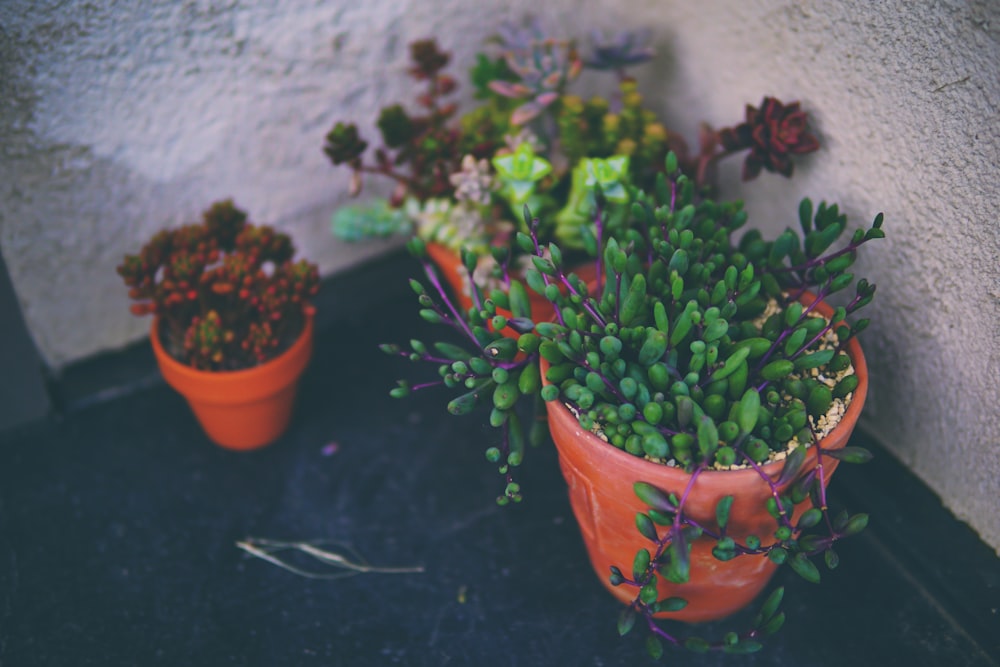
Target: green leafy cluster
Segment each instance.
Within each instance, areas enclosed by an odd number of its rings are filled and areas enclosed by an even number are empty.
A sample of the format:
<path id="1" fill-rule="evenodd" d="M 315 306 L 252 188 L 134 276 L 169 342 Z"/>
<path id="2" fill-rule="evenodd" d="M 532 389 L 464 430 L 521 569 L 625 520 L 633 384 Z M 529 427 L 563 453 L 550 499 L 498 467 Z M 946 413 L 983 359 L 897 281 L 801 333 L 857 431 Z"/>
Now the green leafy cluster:
<path id="1" fill-rule="evenodd" d="M 360 194 L 366 174 L 376 174 L 396 182 L 388 203 L 407 212 L 400 229 L 457 250 L 463 245 L 507 244 L 512 255 L 524 255 L 520 246 L 511 243 L 512 228 L 528 233 L 527 222 L 520 224 L 522 206 L 527 205 L 538 220 L 537 239 L 543 246 L 555 240 L 571 262 L 589 259 L 598 252 L 592 217 L 598 190 L 604 195 L 606 224 L 622 224 L 630 213 L 620 206 L 625 185 L 652 192 L 669 151 L 676 152 L 675 166 L 694 181 L 696 191 L 711 192 L 719 160 L 749 151 L 744 178 L 751 178 L 764 170 L 791 175 L 792 157 L 814 151 L 820 144 L 808 130 L 807 115 L 796 102 L 787 105 L 768 97 L 741 124 L 716 130 L 702 123 L 695 152 L 678 132 L 669 131 L 646 104 L 636 82 L 625 70 L 648 61 L 655 55 L 648 31 L 621 31 L 613 37 L 594 36 L 590 55 L 581 56 L 574 40 L 551 34 L 536 20 L 522 26 L 503 23 L 487 52 L 478 54 L 468 73 L 477 105 L 460 116 L 456 103 L 447 101 L 458 83 L 443 71 L 451 58 L 430 38 L 412 43 L 410 75 L 426 86 L 416 97 L 417 113 L 398 103 L 382 108 L 376 122 L 382 141 L 367 159 L 368 142 L 361 137 L 355 124 L 339 122 L 327 133 L 324 151 L 335 165 L 345 165 L 351 170 L 350 193 Z M 614 94 L 583 99 L 570 91 L 583 67 L 612 73 L 618 79 Z M 353 241 L 385 233 L 385 220 L 353 218 L 340 218 L 332 227 L 340 238 Z M 459 184 L 466 181 L 466 160 L 487 163 L 485 197 L 473 204 L 462 197 Z M 624 167 L 609 178 L 593 180 L 596 159 L 607 176 L 609 163 Z"/>
<path id="2" fill-rule="evenodd" d="M 739 203 L 694 202 L 691 182 L 680 174 L 659 198 L 676 202 L 672 208 L 640 194 L 632 207 L 632 227 L 605 242 L 603 290 L 586 298 L 564 295 L 549 287 L 562 277 L 557 246 L 549 247 L 553 260 L 538 258 L 525 278 L 530 288 L 553 297 L 561 322 L 546 326 L 547 339 L 539 351 L 548 364 L 546 399 L 560 399 L 576 407 L 583 427 L 601 429 L 612 444 L 632 454 L 658 460 L 672 459 L 689 470 L 702 461 L 728 468 L 743 454 L 757 463 L 786 448 L 794 437 L 804 444 L 813 441 L 811 421 L 825 414 L 835 398 L 845 398 L 856 386 L 857 376 L 847 375 L 831 388 L 809 373 L 820 367 L 831 376 L 846 370 L 851 363 L 842 349 L 847 340 L 868 323 L 863 320 L 852 326 L 844 318 L 871 301 L 874 288 L 861 280 L 854 298 L 828 321 L 815 312 L 816 302 L 850 286 L 854 278 L 848 271 L 855 252 L 816 259 L 844 227 L 822 205 L 805 240 L 808 251 L 789 241 L 798 237 L 789 231 L 768 244 L 751 232 L 740 245 L 730 244 L 730 235 L 747 220 Z M 856 245 L 881 234 L 879 218 L 871 230 L 855 236 Z M 827 340 L 832 328 L 840 336 L 834 345 Z M 764 319 L 769 303 L 776 311 Z"/>
<path id="3" fill-rule="evenodd" d="M 462 392 L 447 403 L 447 410 L 454 415 L 464 415 L 483 405 L 490 405 L 490 425 L 501 430 L 501 442 L 486 449 L 486 457 L 506 479 L 505 491 L 496 500 L 501 504 L 521 501 L 520 484 L 514 480 L 513 471 L 523 462 L 527 443 L 537 445 L 544 441 L 547 431 L 545 423 L 539 419 L 522 420 L 517 406 L 526 400 L 531 402 L 536 413 L 542 410 L 540 370 L 537 355 L 541 337 L 530 318 L 531 308 L 527 290 L 521 282 L 512 281 L 508 290 L 494 289 L 487 297 L 473 284 L 474 305 L 467 311 L 461 312 L 447 295 L 426 255 L 425 243 L 414 237 L 407 245 L 411 252 L 422 260 L 425 272 L 435 290 L 428 290 L 420 281 L 410 280 L 411 287 L 418 296 L 421 318 L 433 324 L 442 324 L 454 329 L 467 343 L 472 342 L 475 350 L 447 341 L 435 342 L 429 345 L 418 339 L 410 339 L 408 351 L 396 344 L 383 344 L 380 349 L 389 354 L 397 354 L 414 361 L 427 361 L 437 365 L 439 380 L 414 387 L 401 379 L 391 395 L 397 398 L 406 397 L 411 390 L 440 385 Z M 472 272 L 478 260 L 475 254 L 464 250 L 462 259 L 468 271 Z M 505 248 L 491 248 L 497 261 L 505 264 L 509 257 Z M 503 336 L 504 330 L 516 332 L 516 337 Z M 538 325 L 544 331 L 545 323 Z"/>
<path id="4" fill-rule="evenodd" d="M 620 80 L 618 98 L 613 105 L 599 96 L 585 103 L 565 90 L 583 65 L 570 41 L 549 39 L 538 29 L 522 33 L 517 29 L 501 47 L 499 55 L 480 53 L 468 74 L 479 105 L 459 116 L 455 105 L 442 102 L 455 89 L 455 81 L 440 72 L 449 60 L 430 39 L 411 44 L 411 76 L 427 83 L 427 90 L 417 96 L 417 105 L 425 110 L 423 115 L 413 114 L 399 103 L 381 108 L 376 124 L 383 140 L 370 164 L 364 157 L 369 145 L 353 123 L 338 122 L 326 136 L 324 151 L 335 165 L 345 165 L 352 170 L 351 193 L 361 192 L 364 174 L 378 174 L 397 182 L 390 204 L 398 208 L 411 198 L 422 204 L 432 200 L 451 200 L 454 196 L 453 186 L 464 156 L 493 160 L 497 184 L 490 206 L 476 212 L 480 226 L 505 234 L 498 221 L 519 218 L 521 206 L 526 203 L 546 221 L 559 213 L 558 224 L 547 224 L 539 231 L 544 239 L 557 239 L 567 251 L 583 255 L 585 231 L 578 228 L 588 224 L 591 203 L 575 168 L 584 168 L 587 158 L 627 158 L 626 180 L 644 185 L 661 169 L 667 146 L 667 133 L 651 111 L 644 109 L 635 83 L 616 67 Z M 536 170 L 527 178 L 514 176 L 500 167 L 523 147 L 531 148 L 546 167 L 544 173 Z M 378 234 L 381 227 L 355 223 L 365 221 L 342 218 L 333 228 L 336 235 L 350 241 Z M 631 65 L 646 61 L 649 54 L 634 45 L 605 45 L 605 59 L 616 54 Z M 540 75 L 537 54 L 549 54 L 541 59 L 560 72 L 557 85 Z M 468 207 L 458 207 L 464 236 L 476 237 Z M 428 240 L 418 219 L 413 219 L 408 229 Z M 559 54 L 558 63 L 547 57 Z"/>
<path id="5" fill-rule="evenodd" d="M 619 628 L 626 632 L 638 617 L 645 617 L 652 632 L 648 645 L 653 656 L 662 653 L 664 641 L 697 650 L 752 651 L 785 620 L 777 610 L 781 592 L 770 597 L 752 629 L 712 645 L 698 638 L 679 639 L 660 629 L 653 616 L 682 608 L 687 602 L 675 596 L 659 597 L 659 579 L 682 584 L 690 577 L 689 547 L 696 540 L 712 539 L 717 560 L 756 556 L 787 564 L 808 580 L 819 581 L 819 571 L 810 557 L 821 554 L 830 569 L 839 561 L 833 543 L 864 528 L 868 515 L 828 515 L 823 470 L 831 461 L 865 462 L 871 455 L 860 449 L 820 450 L 821 429 L 835 403 L 847 400 L 858 385 L 845 346 L 868 322 L 851 317 L 873 299 L 875 287 L 849 272 L 861 245 L 884 236 L 881 215 L 842 242 L 848 223 L 837 207 L 803 200 L 798 209 L 798 233 L 790 228 L 769 241 L 753 230 L 735 238 L 748 219 L 742 203 L 700 198 L 695 183 L 679 170 L 677 157 L 669 152 L 653 187 L 645 190 L 623 183 L 623 200 L 611 207 L 603 191 L 610 165 L 592 171 L 586 183 L 591 203 L 596 282 L 588 284 L 568 268 L 561 245 L 539 241 L 541 222 L 525 205 L 526 231 L 516 235 L 517 249 L 533 261 L 522 282 L 509 276 L 510 248 L 492 247 L 493 258 L 509 281 L 487 294 L 472 285 L 472 306 L 464 312 L 453 304 L 417 238 L 410 243 L 433 289 L 412 280 L 424 320 L 448 326 L 465 344 L 411 340 L 409 349 L 387 344 L 384 351 L 437 365 L 438 380 L 412 387 L 402 380 L 392 395 L 405 397 L 411 390 L 440 385 L 459 391 L 447 409 L 458 416 L 485 405 L 500 436 L 485 454 L 506 479 L 500 504 L 521 500 L 521 487 L 512 474 L 523 461 L 527 444 L 545 440 L 543 421 L 525 418 L 526 409 L 541 410 L 544 401 L 559 401 L 571 407 L 582 425 L 629 454 L 687 470 L 691 485 L 705 470 L 739 467 L 756 469 L 772 491 L 766 507 L 776 523 L 772 535 L 731 535 L 727 529 L 732 497 L 718 504 L 715 525 L 700 525 L 687 514 L 684 500 L 637 479 L 636 495 L 651 508 L 636 517 L 637 530 L 652 546 L 639 549 L 630 575 L 613 568 L 611 583 L 636 587 L 636 598 L 623 615 Z M 532 322 L 528 290 L 543 296 L 553 305 L 553 321 Z M 765 474 L 762 464 L 784 456 L 785 464 L 777 481 Z M 831 318 L 821 315 L 818 303 L 843 292 Z M 467 251 L 462 260 L 471 273 L 479 258 Z M 806 452 L 816 451 L 816 463 L 805 466 Z"/>
<path id="6" fill-rule="evenodd" d="M 610 582 L 635 586 L 636 598 L 620 619 L 620 631 L 628 631 L 634 615 L 644 615 L 652 631 L 647 645 L 653 657 L 662 654 L 662 642 L 739 653 L 757 651 L 761 638 L 777 630 L 784 621 L 771 598 L 752 629 L 713 645 L 698 638 L 682 640 L 656 626 L 654 615 L 681 609 L 687 601 L 672 595 L 660 599 L 659 578 L 679 585 L 690 580 L 690 546 L 696 539 L 715 539 L 713 554 L 720 561 L 754 555 L 785 563 L 809 581 L 818 582 L 821 575 L 809 557 L 821 553 L 830 569 L 839 562 L 833 543 L 864 528 L 868 515 L 827 517 L 823 458 L 863 463 L 871 455 L 856 448 L 818 452 L 819 465 L 803 470 L 806 448 L 819 444 L 818 429 L 835 399 L 845 399 L 858 385 L 843 347 L 868 321 L 848 324 L 846 317 L 871 302 L 875 287 L 858 280 L 852 297 L 828 319 L 816 312 L 817 303 L 855 284 L 850 268 L 862 243 L 883 237 L 881 214 L 868 229 L 857 230 L 845 247 L 829 253 L 847 227 L 836 206 L 800 204 L 801 237 L 789 229 L 770 242 L 752 230 L 736 244 L 729 239 L 747 220 L 740 204 L 695 199 L 691 181 L 675 172 L 671 155 L 666 164 L 671 180 L 660 179 L 652 197 L 636 192 L 629 226 L 610 236 L 604 244 L 604 288 L 561 295 L 549 286 L 564 279 L 558 247 L 549 247 L 550 259 L 539 257 L 525 279 L 532 289 L 545 291 L 555 305 L 559 321 L 548 326 L 538 351 L 547 364 L 543 397 L 573 406 L 583 427 L 602 433 L 611 444 L 637 456 L 680 466 L 691 473 L 690 484 L 705 470 L 740 465 L 755 468 L 773 491 L 766 508 L 776 522 L 773 535 L 735 539 L 726 532 L 732 496 L 719 503 L 715 526 L 701 526 L 686 515 L 683 500 L 640 481 L 635 493 L 652 508 L 635 519 L 638 532 L 655 546 L 637 551 L 630 578 L 613 568 Z M 787 453 L 780 478 L 774 482 L 757 466 L 778 453 Z M 827 532 L 805 533 L 818 525 Z"/>
<path id="7" fill-rule="evenodd" d="M 525 273 L 525 285 L 515 280 L 487 295 L 474 288 L 474 306 L 462 313 L 440 292 L 438 301 L 425 291 L 419 292 L 425 320 L 447 323 L 478 348 L 477 352 L 451 350 L 439 369 L 444 384 L 470 390 L 448 407 L 456 414 L 493 398 L 493 425 L 505 425 L 520 396 L 562 401 L 574 407 L 583 426 L 602 431 L 611 444 L 635 455 L 694 469 L 698 465 L 728 467 L 745 458 L 756 463 L 787 449 L 791 440 L 811 444 L 816 420 L 825 414 L 834 400 L 846 397 L 856 387 L 856 376 L 848 374 L 831 386 L 816 377 L 836 377 L 848 370 L 849 360 L 842 348 L 868 321 L 849 324 L 846 318 L 871 301 L 875 287 L 859 280 L 853 297 L 828 320 L 815 312 L 817 302 L 853 284 L 849 269 L 861 244 L 881 236 L 881 215 L 867 231 L 859 230 L 845 248 L 821 256 L 846 227 L 835 207 L 820 206 L 814 215 L 807 199 L 800 208 L 805 242 L 790 231 L 767 243 L 751 231 L 737 245 L 730 238 L 747 220 L 740 202 L 695 201 L 693 182 L 677 171 L 672 155 L 666 160 L 671 179 L 661 177 L 650 195 L 631 187 L 627 219 L 605 229 L 600 219 L 596 226 L 603 250 L 597 261 L 600 284 L 589 286 L 564 267 L 562 250 L 554 242 L 543 248 L 534 234 L 518 234 L 519 249 L 532 256 L 534 267 Z M 557 321 L 531 322 L 526 286 L 554 303 Z M 541 375 L 533 366 L 543 359 L 547 386 L 520 378 Z M 492 249 L 499 266 L 505 267 L 511 253 L 505 248 Z M 466 253 L 465 262 L 470 271 L 476 266 L 476 257 Z M 422 243 L 410 245 L 420 256 Z"/>
<path id="8" fill-rule="evenodd" d="M 668 151 L 668 132 L 651 111 L 643 107 L 643 99 L 632 79 L 619 82 L 619 103 L 615 112 L 607 99 L 597 96 L 585 101 L 575 95 L 565 94 L 547 112 L 553 122 L 545 127 L 555 130 L 543 140 L 549 148 L 534 157 L 544 161 L 548 168 L 543 176 L 530 180 L 530 189 L 521 184 L 526 179 L 513 179 L 497 166 L 498 181 L 507 187 L 499 190 L 497 200 L 504 203 L 514 218 L 520 217 L 521 208 L 526 202 L 540 222 L 538 233 L 541 242 L 557 241 L 565 252 L 579 256 L 587 251 L 586 237 L 592 224 L 593 184 L 587 182 L 588 172 L 593 170 L 592 161 L 621 161 L 624 171 L 615 175 L 614 187 L 622 187 L 626 182 L 645 189 L 653 185 L 657 173 L 662 172 L 665 155 Z M 501 147 L 520 129 L 510 123 L 510 98 L 494 95 L 460 118 L 467 147 Z M 522 144 L 510 152 L 500 151 L 492 161 L 511 160 L 510 154 L 531 147 Z M 607 201 L 615 202 L 611 187 L 602 182 Z"/>
<path id="9" fill-rule="evenodd" d="M 561 145 L 572 165 L 586 157 L 607 157 L 615 155 L 629 156 L 631 181 L 640 187 L 645 188 L 653 185 L 656 173 L 661 172 L 668 149 L 668 131 L 652 111 L 643 106 L 643 98 L 634 80 L 626 79 L 619 82 L 619 108 L 612 112 L 610 101 L 598 95 L 586 101 L 574 95 L 565 95 L 556 118 Z"/>

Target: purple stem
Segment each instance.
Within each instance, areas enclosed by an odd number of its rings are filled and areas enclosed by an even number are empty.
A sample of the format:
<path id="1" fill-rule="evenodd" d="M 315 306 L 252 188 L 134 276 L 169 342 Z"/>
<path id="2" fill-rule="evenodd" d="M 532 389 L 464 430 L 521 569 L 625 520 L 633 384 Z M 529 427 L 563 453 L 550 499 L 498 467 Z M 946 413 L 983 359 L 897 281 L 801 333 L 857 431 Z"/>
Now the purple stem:
<path id="1" fill-rule="evenodd" d="M 704 468 L 704 463 L 693 472 L 690 479 L 674 512 L 673 526 L 661 539 L 657 540 L 657 547 L 655 555 L 651 560 L 650 568 L 647 572 L 646 580 L 642 583 L 636 582 L 636 585 L 640 587 L 646 583 L 649 579 L 650 570 L 654 569 L 656 563 L 662 555 L 666 547 L 672 543 L 675 533 L 679 532 L 681 524 L 686 524 L 701 528 L 697 523 L 687 517 L 683 516 L 683 508 L 692 489 L 697 477 Z"/>
<path id="2" fill-rule="evenodd" d="M 832 522 L 829 516 L 826 492 L 826 485 L 824 476 L 823 451 L 819 444 L 819 439 L 811 423 L 808 424 L 816 448 L 817 458 L 816 471 L 817 469 L 817 478 L 819 482 L 820 508 L 828 527 L 831 537 L 835 536 L 836 532 L 833 527 Z"/>
<path id="3" fill-rule="evenodd" d="M 438 310 L 445 318 L 451 320 L 451 325 L 465 334 L 476 346 L 480 344 L 465 321 L 461 316 L 453 303 L 446 293 L 438 278 L 436 273 L 430 263 L 425 260 L 420 261 L 428 278 L 437 291 L 441 299 L 446 305 L 454 318 L 449 318 Z"/>
<path id="4" fill-rule="evenodd" d="M 651 632 L 675 646 L 680 646 L 680 640 L 669 634 L 656 624 L 651 614 L 646 616 L 646 617 L 648 627 Z"/>
<path id="5" fill-rule="evenodd" d="M 773 353 L 780 347 L 782 343 L 792 332 L 796 326 L 805 320 L 809 313 L 813 311 L 827 294 L 829 286 L 829 281 L 820 291 L 816 296 L 812 303 L 805 307 L 800 316 L 793 325 L 786 327 L 779 336 L 772 344 L 768 350 L 757 363 L 755 369 L 758 370 L 762 368 Z M 765 382 L 758 390 L 760 392 L 767 383 Z"/>
<path id="6" fill-rule="evenodd" d="M 437 386 L 440 386 L 444 384 L 444 380 L 439 380 L 437 381 L 424 383 L 412 386 L 410 391 L 419 391 L 419 390 Z"/>
<path id="7" fill-rule="evenodd" d="M 471 273 L 468 278 L 470 289 L 470 295 L 474 305 L 477 310 L 482 310 L 483 308 L 482 296 L 479 288 L 475 283 L 475 282 Z"/>
<path id="8" fill-rule="evenodd" d="M 823 265 L 836 258 L 843 255 L 857 250 L 868 239 L 863 239 L 859 244 L 851 243 L 839 251 L 820 257 L 809 260 L 806 263 L 794 266 L 775 268 L 765 268 L 764 273 L 780 273 L 803 272 L 815 267 Z"/>
<path id="9" fill-rule="evenodd" d="M 691 479 L 689 479 L 687 485 L 684 489 L 684 493 L 681 494 L 681 499 L 677 506 L 677 510 L 674 514 L 674 524 L 670 531 L 670 540 L 673 541 L 673 535 L 680 535 L 681 525 L 681 516 L 684 512 L 684 506 L 687 502 L 688 496 L 691 495 L 691 491 L 694 487 L 694 483 L 698 480 L 698 476 L 705 470 L 705 463 L 700 463 L 691 474 Z M 680 545 L 683 547 L 683 543 Z"/>
<path id="10" fill-rule="evenodd" d="M 603 233 L 604 229 L 603 222 L 603 208 L 598 201 L 595 217 L 595 224 L 597 235 L 597 253 L 596 262 L 597 284 L 597 293 L 601 295 L 603 288 L 603 280 L 602 261 Z"/>
<path id="11" fill-rule="evenodd" d="M 593 307 L 588 298 L 578 292 L 572 285 L 565 274 L 561 270 L 557 268 L 558 276 L 560 281 L 566 288 L 568 292 L 581 298 L 581 304 L 594 321 L 603 327 L 607 324 L 598 311 Z M 555 312 L 559 312 L 557 308 Z"/>
<path id="12" fill-rule="evenodd" d="M 680 521 L 684 506 L 692 489 L 697 478 L 705 468 L 705 463 L 701 463 L 691 474 L 691 477 L 686 487 L 678 504 L 677 511 L 674 518 L 674 529 L 675 531 L 680 529 Z"/>
<path id="13" fill-rule="evenodd" d="M 509 266 L 511 256 L 508 252 L 508 254 L 501 266 L 502 271 L 502 275 L 505 288 L 509 291 L 511 280 Z"/>
<path id="14" fill-rule="evenodd" d="M 423 354 L 420 358 L 421 361 L 423 361 L 440 364 L 446 364 L 450 366 L 456 360 L 452 359 L 440 358 L 432 356 L 428 354 Z M 403 351 L 399 351 L 399 355 L 408 359 L 410 355 Z"/>
<path id="15" fill-rule="evenodd" d="M 739 451 L 741 455 L 746 461 L 768 485 L 772 496 L 777 504 L 782 523 L 790 528 L 792 527 L 790 522 L 787 516 L 783 505 L 780 500 L 778 488 L 765 471 L 743 451 Z"/>
<path id="16" fill-rule="evenodd" d="M 420 354 L 420 361 L 426 361 L 435 364 L 448 364 L 449 366 L 455 362 L 455 359 L 446 359 L 442 357 L 435 357 L 428 354 Z M 395 355 L 409 360 L 411 353 L 401 350 Z M 434 385 L 441 384 L 440 382 L 435 382 Z M 477 377 L 473 375 L 472 377 Z"/>
<path id="17" fill-rule="evenodd" d="M 806 350 L 823 338 L 833 327 L 834 324 L 831 320 L 816 336 L 797 351 L 791 357 L 793 360 Z M 860 301 L 860 297 L 855 296 L 847 307 L 848 311 L 853 306 Z"/>
<path id="18" fill-rule="evenodd" d="M 615 296 L 615 305 L 614 322 L 620 326 L 620 312 L 622 297 L 622 274 L 616 271 L 615 272 L 616 281 Z"/>
<path id="19" fill-rule="evenodd" d="M 529 230 L 535 251 L 535 255 L 540 258 L 545 258 L 542 251 L 538 240 L 537 229 L 539 221 L 537 217 L 534 217 L 531 222 Z M 565 325 L 565 321 L 560 308 L 554 308 L 555 313 L 558 320 L 561 325 Z M 544 273 L 540 272 L 544 285 L 548 286 L 550 283 L 549 277 Z"/>
<path id="20" fill-rule="evenodd" d="M 606 323 L 600 315 L 584 297 L 572 286 L 567 277 L 559 267 L 556 267 L 558 277 L 560 281 L 570 293 L 581 298 L 583 307 L 594 320 L 603 327 Z M 537 235 L 537 218 L 534 218 L 531 225 L 530 231 L 535 250 L 535 255 L 541 258 L 545 257 L 541 250 Z M 554 308 L 555 313 L 561 325 L 566 325 L 560 308 Z M 540 272 L 546 286 L 550 284 L 549 276 Z"/>

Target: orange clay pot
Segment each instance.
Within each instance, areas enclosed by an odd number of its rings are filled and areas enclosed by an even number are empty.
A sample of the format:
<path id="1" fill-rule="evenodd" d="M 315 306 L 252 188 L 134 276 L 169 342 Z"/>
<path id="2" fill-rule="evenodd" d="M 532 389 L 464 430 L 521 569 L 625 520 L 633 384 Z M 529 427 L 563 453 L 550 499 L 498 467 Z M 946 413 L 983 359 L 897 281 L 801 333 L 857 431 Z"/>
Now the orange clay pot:
<path id="1" fill-rule="evenodd" d="M 426 243 L 427 254 L 437 266 L 451 289 L 461 309 L 466 310 L 472 306 L 472 300 L 469 292 L 468 279 L 459 255 L 445 246 L 435 243 Z M 531 289 L 526 287 L 526 291 L 529 297 L 532 321 L 537 322 L 549 321 L 555 316 L 551 302 Z M 589 285 L 596 279 L 596 267 L 591 261 L 571 270 Z M 506 327 L 500 332 L 503 336 L 516 338 L 520 335 Z M 508 318 L 513 316 L 509 310 L 497 307 L 497 313 Z"/>
<path id="2" fill-rule="evenodd" d="M 610 566 L 616 566 L 629 573 L 637 550 L 653 544 L 640 535 L 635 526 L 635 514 L 649 510 L 633 492 L 633 484 L 641 480 L 681 497 L 691 476 L 683 470 L 644 460 L 617 448 L 585 430 L 560 400 L 546 402 L 550 431 L 558 451 L 561 470 L 568 484 L 571 503 L 596 574 L 614 596 L 627 605 L 634 599 L 635 589 L 624 585 L 615 588 L 609 581 Z M 711 554 L 715 541 L 703 536 L 691 545 L 690 582 L 678 585 L 659 578 L 659 597 L 678 596 L 689 601 L 682 611 L 660 614 L 665 618 L 697 623 L 723 618 L 748 605 L 767 584 L 778 567 L 765 556 L 741 556 L 723 563 Z M 734 495 L 727 534 L 742 543 L 750 533 L 759 536 L 764 544 L 772 543 L 776 523 L 764 507 L 770 495 L 769 487 L 752 468 L 734 471 L 707 471 L 700 474 L 685 505 L 685 512 L 698 523 L 715 528 L 715 506 L 726 495 Z M 841 423 L 819 443 L 824 450 L 844 448 L 863 408 L 868 386 L 868 370 L 860 347 L 854 338 L 848 342 L 847 351 L 860 381 Z M 799 477 L 816 466 L 816 447 L 810 447 Z M 783 460 L 762 466 L 773 481 L 780 476 Z M 824 457 L 824 480 L 829 481 L 839 461 Z M 796 506 L 796 517 L 812 506 L 808 499 Z M 834 309 L 821 302 L 817 310 L 828 318 Z M 548 364 L 542 362 L 542 378 Z"/>
<path id="3" fill-rule="evenodd" d="M 311 357 L 313 337 L 313 311 L 307 308 L 304 330 L 294 344 L 279 356 L 253 368 L 234 371 L 207 371 L 194 369 L 177 361 L 163 349 L 158 332 L 158 320 L 153 323 L 150 339 L 160 370 L 166 382 L 185 398 L 208 437 L 222 447 L 235 450 L 249 450 L 263 447 L 280 437 L 290 421 L 299 378 Z"/>

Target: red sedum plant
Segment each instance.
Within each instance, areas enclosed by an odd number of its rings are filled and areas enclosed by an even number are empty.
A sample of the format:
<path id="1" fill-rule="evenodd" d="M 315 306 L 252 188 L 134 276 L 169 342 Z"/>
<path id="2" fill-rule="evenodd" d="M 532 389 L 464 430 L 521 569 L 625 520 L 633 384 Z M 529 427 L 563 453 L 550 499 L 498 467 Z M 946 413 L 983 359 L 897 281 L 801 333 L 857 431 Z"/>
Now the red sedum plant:
<path id="1" fill-rule="evenodd" d="M 269 226 L 249 224 L 246 213 L 227 200 L 214 203 L 197 223 L 159 232 L 135 255 L 127 255 L 117 271 L 129 288 L 133 314 L 141 316 L 151 314 L 157 318 L 161 340 L 169 355 L 196 369 L 216 371 L 239 370 L 255 366 L 277 356 L 296 340 L 304 328 L 309 298 L 317 294 L 319 282 L 318 266 L 303 259 L 293 263 L 294 248 L 289 237 Z"/>

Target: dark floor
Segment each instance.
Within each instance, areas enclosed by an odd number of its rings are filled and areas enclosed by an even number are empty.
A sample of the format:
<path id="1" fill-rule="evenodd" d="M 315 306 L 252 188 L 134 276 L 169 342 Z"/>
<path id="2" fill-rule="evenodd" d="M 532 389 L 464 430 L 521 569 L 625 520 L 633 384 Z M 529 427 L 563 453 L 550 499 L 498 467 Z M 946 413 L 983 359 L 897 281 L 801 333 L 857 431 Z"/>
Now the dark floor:
<path id="1" fill-rule="evenodd" d="M 296 419 L 285 437 L 267 449 L 242 455 L 208 443 L 180 397 L 150 376 L 146 351 L 139 348 L 72 369 L 59 389 L 64 415 L 0 437 L 0 666 L 52 665 L 427 665 L 609 666 L 650 664 L 639 631 L 621 640 L 614 627 L 619 608 L 589 568 L 550 445 L 529 453 L 522 479 L 526 502 L 506 509 L 494 505 L 500 479 L 482 456 L 490 434 L 482 416 L 450 418 L 438 394 L 397 401 L 386 396 L 394 380 L 417 369 L 376 351 L 375 342 L 407 339 L 418 322 L 414 300 L 391 289 L 373 293 L 356 276 L 326 287 L 316 355 L 302 384 Z M 786 585 L 786 627 L 760 653 L 745 657 L 667 651 L 665 665 L 850 665 L 1000 666 L 1000 558 L 942 508 L 933 494 L 862 433 L 856 442 L 874 448 L 878 458 L 866 466 L 842 466 L 833 485 L 834 501 L 873 515 L 868 531 L 843 543 L 841 566 L 816 587 L 783 569 L 775 582 Z M 243 553 L 235 542 L 248 536 L 287 540 L 328 539 L 350 544 L 376 565 L 423 565 L 420 574 L 365 574 L 333 581 L 304 579 Z"/>

